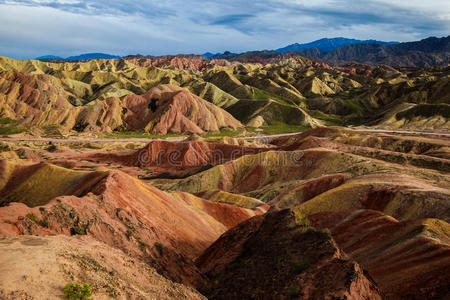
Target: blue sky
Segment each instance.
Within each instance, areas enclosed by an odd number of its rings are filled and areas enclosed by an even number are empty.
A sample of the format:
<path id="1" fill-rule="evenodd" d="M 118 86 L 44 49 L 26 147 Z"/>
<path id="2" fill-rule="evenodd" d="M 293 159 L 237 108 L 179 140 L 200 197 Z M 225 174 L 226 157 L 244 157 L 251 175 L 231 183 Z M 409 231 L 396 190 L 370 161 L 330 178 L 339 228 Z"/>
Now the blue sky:
<path id="1" fill-rule="evenodd" d="M 203 1 L 199 0 L 136 0 L 132 1 L 102 0 L 0 0 L 0 55 L 22 59 L 51 54 L 65 57 L 86 52 L 101 52 L 120 55 L 135 54 L 156 55 L 186 53 L 222 52 L 226 50 L 234 52 L 279 48 L 296 42 L 308 42 L 325 37 L 345 37 L 361 39 L 375 39 L 389 41 L 410 41 L 432 36 L 442 37 L 450 34 L 450 1 L 446 0 L 284 0 L 256 0 L 252 1 L 222 0 Z"/>

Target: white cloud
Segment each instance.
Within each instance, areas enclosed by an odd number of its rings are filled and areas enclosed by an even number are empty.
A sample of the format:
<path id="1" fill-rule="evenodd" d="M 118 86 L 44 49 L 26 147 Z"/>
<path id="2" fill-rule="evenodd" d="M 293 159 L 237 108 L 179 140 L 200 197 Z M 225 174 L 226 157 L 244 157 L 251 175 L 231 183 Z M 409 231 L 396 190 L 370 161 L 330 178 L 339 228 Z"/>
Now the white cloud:
<path id="1" fill-rule="evenodd" d="M 353 0 L 258 0 L 250 1 L 230 0 L 226 1 L 174 0 L 159 1 L 151 0 L 122 1 L 116 0 L 15 0 L 0 0 L 0 55 L 21 58 L 28 58 L 46 54 L 66 56 L 89 52 L 103 52 L 122 55 L 139 53 L 157 55 L 183 53 L 201 53 L 207 51 L 217 52 L 226 50 L 235 51 L 278 48 L 294 42 L 308 42 L 319 38 L 341 36 L 366 39 L 410 41 L 433 35 L 444 36 L 450 31 L 450 7 L 446 0 L 430 0 L 425 3 L 418 0 L 398 0 L 394 5 L 386 0 L 357 1 Z"/>

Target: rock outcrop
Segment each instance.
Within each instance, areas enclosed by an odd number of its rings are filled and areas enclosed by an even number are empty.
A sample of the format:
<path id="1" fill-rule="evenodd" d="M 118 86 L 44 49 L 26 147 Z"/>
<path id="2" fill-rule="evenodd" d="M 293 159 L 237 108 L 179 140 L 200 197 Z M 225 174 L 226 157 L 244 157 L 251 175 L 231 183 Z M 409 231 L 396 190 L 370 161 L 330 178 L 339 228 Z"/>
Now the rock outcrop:
<path id="1" fill-rule="evenodd" d="M 210 299 L 265 299 L 383 299 L 383 296 L 372 279 L 366 275 L 358 263 L 348 259 L 339 249 L 329 235 L 298 225 L 294 214 L 288 210 L 277 211 L 272 210 L 265 215 L 250 219 L 227 232 L 204 252 L 196 261 L 199 268 L 210 280 L 210 284 L 200 290 Z"/>
<path id="2" fill-rule="evenodd" d="M 140 96 L 134 95 L 130 95 L 124 98 L 123 106 L 127 111 L 124 115 L 124 121 L 128 130 L 145 128 L 148 132 L 163 134 L 172 133 L 195 133 L 200 134 L 211 131 L 217 132 L 222 128 L 227 128 L 236 129 L 243 126 L 232 115 L 211 103 L 206 101 L 184 89 L 169 85 L 165 85 L 152 89 L 147 93 Z"/>
<path id="3" fill-rule="evenodd" d="M 329 228 L 339 247 L 353 259 L 359 262 L 370 274 L 390 299 L 445 299 L 449 294 L 450 279 L 443 275 L 450 266 L 450 225 L 444 221 L 436 219 L 420 219 L 412 221 L 399 221 L 378 211 L 370 210 L 351 210 L 353 211 L 325 212 L 310 216 L 312 223 L 318 228 Z"/>

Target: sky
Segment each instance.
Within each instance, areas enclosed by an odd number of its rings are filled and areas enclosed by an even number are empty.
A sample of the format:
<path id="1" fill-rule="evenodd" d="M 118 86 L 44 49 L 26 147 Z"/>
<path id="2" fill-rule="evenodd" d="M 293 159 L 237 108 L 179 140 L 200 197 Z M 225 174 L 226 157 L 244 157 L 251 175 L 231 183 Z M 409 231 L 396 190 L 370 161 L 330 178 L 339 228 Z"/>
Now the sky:
<path id="1" fill-rule="evenodd" d="M 450 34 L 450 0 L 252 0 L 139 0 L 129 1 L 105 0 L 0 0 L 0 55 L 20 59 L 33 58 L 44 55 L 55 55 L 63 57 L 84 53 L 99 52 L 123 56 L 130 54 L 157 55 L 187 53 L 201 54 L 208 51 L 214 53 L 226 51 L 241 52 L 252 50 L 275 49 L 295 43 L 304 43 L 326 37 L 343 37 L 361 39 L 374 39 L 386 41 L 411 41 L 433 36 L 442 37 Z"/>

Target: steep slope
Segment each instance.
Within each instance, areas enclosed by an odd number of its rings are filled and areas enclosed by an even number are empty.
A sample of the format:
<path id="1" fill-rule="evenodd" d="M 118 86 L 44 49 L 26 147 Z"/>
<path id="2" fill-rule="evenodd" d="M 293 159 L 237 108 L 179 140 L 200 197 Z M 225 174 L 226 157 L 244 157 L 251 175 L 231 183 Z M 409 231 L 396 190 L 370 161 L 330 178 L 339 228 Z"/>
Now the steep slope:
<path id="1" fill-rule="evenodd" d="M 109 245 L 116 247 L 135 257 L 150 263 L 167 277 L 177 281 L 190 284 L 200 282 L 201 278 L 190 260 L 197 256 L 225 231 L 261 211 L 240 208 L 236 206 L 209 201 L 184 193 L 165 193 L 132 177 L 121 172 L 110 171 L 96 172 L 76 172 L 52 165 L 38 164 L 24 166 L 19 164 L 8 167 L 9 163 L 2 161 L 4 186 L 1 192 L 3 202 L 0 208 L 0 236 L 10 236 L 28 234 L 47 235 L 57 233 L 69 235 L 86 234 Z M 163 246 L 164 250 L 157 249 L 158 242 Z"/>
<path id="2" fill-rule="evenodd" d="M 56 126 L 64 133 L 70 130 L 85 132 L 136 130 L 150 129 L 162 133 L 169 127 L 174 127 L 172 131 L 179 132 L 185 128 L 189 131 L 199 132 L 214 131 L 221 127 L 235 128 L 238 124 L 216 107 L 195 98 L 189 92 L 231 113 L 237 119 L 250 127 L 280 127 L 282 132 L 287 130 L 280 125 L 314 127 L 321 124 L 348 125 L 379 125 L 383 127 L 413 128 L 423 126 L 433 129 L 448 129 L 448 116 L 435 113 L 424 118 L 396 117 L 397 113 L 412 105 L 432 104 L 437 105 L 448 104 L 448 69 L 396 69 L 386 66 L 373 66 L 354 64 L 337 68 L 292 54 L 278 54 L 269 58 L 246 59 L 251 62 L 226 61 L 194 56 L 138 57 L 129 57 L 121 59 L 100 59 L 77 62 L 66 62 L 18 61 L 0 57 L 0 117 L 20 121 L 9 130 L 14 133 L 16 126 Z M 156 113 L 144 105 L 151 103 L 150 94 L 167 94 L 171 89 L 162 85 L 171 85 L 185 88 L 184 92 L 175 97 L 173 109 Z M 160 128 L 149 120 L 150 114 L 163 122 Z M 168 118 L 176 118 L 175 122 L 164 121 L 163 114 Z M 197 107 L 202 118 L 193 115 Z M 182 106 L 187 98 L 190 105 Z M 219 115 L 216 121 L 211 112 Z M 143 120 L 132 120 L 134 115 Z"/>
<path id="3" fill-rule="evenodd" d="M 84 282 L 90 284 L 94 299 L 206 299 L 201 295 L 191 288 L 170 281 L 159 274 L 147 264 L 132 257 L 119 250 L 88 237 L 70 237 L 59 235 L 46 237 L 26 236 L 4 238 L 0 239 L 0 264 L 5 272 L 0 272 L 0 298 L 7 300 L 20 299 L 60 299 L 65 285 L 69 283 Z"/>
<path id="4" fill-rule="evenodd" d="M 450 295 L 448 287 L 450 283 L 448 276 L 443 275 L 450 266 L 450 224 L 437 219 L 421 219 L 413 221 L 405 221 L 401 222 L 380 212 L 371 210 L 351 210 L 353 211 L 325 212 L 310 216 L 312 223 L 319 228 L 329 227 L 333 237 L 342 250 L 365 267 L 383 291 L 392 299 L 444 299 Z"/>
<path id="5" fill-rule="evenodd" d="M 133 166 L 148 170 L 153 173 L 153 177 L 184 177 L 240 157 L 244 155 L 254 154 L 270 150 L 268 148 L 250 147 L 220 143 L 214 143 L 199 141 L 185 141 L 181 142 L 161 141 L 153 141 L 143 148 L 136 151 L 129 151 L 129 153 L 124 153 L 108 152 L 76 155 L 72 157 L 95 162 L 110 162 L 125 166 Z"/>
<path id="6" fill-rule="evenodd" d="M 253 218 L 241 224 L 224 234 L 199 257 L 196 262 L 202 272 L 206 274 L 211 280 L 211 285 L 202 290 L 209 299 L 261 299 L 265 298 L 294 299 L 383 299 L 382 295 L 372 280 L 366 276 L 358 264 L 348 259 L 337 247 L 334 242 L 327 234 L 312 230 L 305 231 L 304 227 L 296 224 L 296 220 L 294 214 L 288 210 L 278 211 L 272 210 L 266 215 Z"/>
<path id="7" fill-rule="evenodd" d="M 127 111 L 124 115 L 124 120 L 127 129 L 137 129 L 144 128 L 149 132 L 165 134 L 169 132 L 176 133 L 183 133 L 187 132 L 196 133 L 202 133 L 210 131 L 218 131 L 222 128 L 230 128 L 235 129 L 243 126 L 233 116 L 215 105 L 200 98 L 192 94 L 188 91 L 171 85 L 164 85 L 153 89 L 147 93 L 140 96 L 134 95 L 126 96 L 123 102 L 123 106 Z"/>

